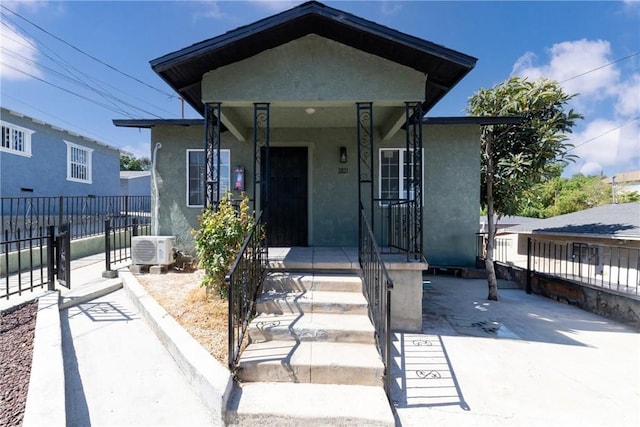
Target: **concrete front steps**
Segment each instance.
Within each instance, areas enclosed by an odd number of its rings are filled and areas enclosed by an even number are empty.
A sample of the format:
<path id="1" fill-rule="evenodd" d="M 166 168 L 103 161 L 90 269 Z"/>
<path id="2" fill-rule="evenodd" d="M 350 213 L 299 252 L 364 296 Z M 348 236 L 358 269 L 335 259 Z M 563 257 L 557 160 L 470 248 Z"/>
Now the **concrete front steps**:
<path id="1" fill-rule="evenodd" d="M 369 426 L 395 426 L 394 417 L 383 388 L 384 366 L 376 349 L 373 325 L 368 317 L 366 300 L 363 295 L 361 279 L 351 270 L 338 273 L 313 272 L 271 272 L 265 282 L 263 294 L 259 297 L 256 316 L 249 327 L 249 344 L 241 355 L 237 375 L 239 381 L 230 400 L 227 411 L 227 424 L 232 425 L 270 425 L 285 426 L 349 424 Z"/>

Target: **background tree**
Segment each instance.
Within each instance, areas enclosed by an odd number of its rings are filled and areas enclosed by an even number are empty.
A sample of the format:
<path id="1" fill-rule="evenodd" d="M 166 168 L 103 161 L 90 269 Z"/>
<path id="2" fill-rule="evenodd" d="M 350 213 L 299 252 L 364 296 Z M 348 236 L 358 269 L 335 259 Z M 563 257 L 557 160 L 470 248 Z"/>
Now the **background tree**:
<path id="1" fill-rule="evenodd" d="M 120 159 L 120 171 L 137 171 L 150 170 L 151 162 L 149 158 L 145 157 L 139 158 L 139 159 L 134 156 L 130 156 L 121 154 Z"/>
<path id="2" fill-rule="evenodd" d="M 522 121 L 518 124 L 491 125 L 483 127 L 481 135 L 482 158 L 481 179 L 481 202 L 487 211 L 488 235 L 486 253 L 486 267 L 488 274 L 488 300 L 498 300 L 497 282 L 493 260 L 493 253 L 495 238 L 495 216 L 515 215 L 525 199 L 527 190 L 540 182 L 557 174 L 558 169 L 573 157 L 567 152 L 572 146 L 566 142 L 567 135 L 581 116 L 572 110 L 565 111 L 566 105 L 572 96 L 565 94 L 557 82 L 545 79 L 531 81 L 518 77 L 512 77 L 490 89 L 481 89 L 470 98 L 467 110 L 473 116 L 520 116 Z"/>
<path id="3" fill-rule="evenodd" d="M 586 176 L 579 173 L 570 178 L 563 178 L 559 176 L 544 181 L 536 185 L 527 191 L 525 200 L 517 215 L 540 218 L 546 218 L 591 208 L 612 202 L 612 191 L 611 184 L 605 182 L 602 176 Z"/>

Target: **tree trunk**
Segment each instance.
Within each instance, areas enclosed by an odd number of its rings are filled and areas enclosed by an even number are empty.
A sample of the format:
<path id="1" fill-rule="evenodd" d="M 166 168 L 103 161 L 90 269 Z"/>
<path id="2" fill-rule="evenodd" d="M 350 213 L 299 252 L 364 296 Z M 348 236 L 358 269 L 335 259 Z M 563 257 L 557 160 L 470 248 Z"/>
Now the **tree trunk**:
<path id="1" fill-rule="evenodd" d="M 487 208 L 487 212 L 488 234 L 485 261 L 488 283 L 488 300 L 498 301 L 498 296 L 497 281 L 494 264 L 494 248 L 496 229 L 495 231 L 493 189 L 494 171 L 492 147 L 492 135 L 487 135 L 485 147 L 485 153 L 487 160 L 486 180 Z"/>

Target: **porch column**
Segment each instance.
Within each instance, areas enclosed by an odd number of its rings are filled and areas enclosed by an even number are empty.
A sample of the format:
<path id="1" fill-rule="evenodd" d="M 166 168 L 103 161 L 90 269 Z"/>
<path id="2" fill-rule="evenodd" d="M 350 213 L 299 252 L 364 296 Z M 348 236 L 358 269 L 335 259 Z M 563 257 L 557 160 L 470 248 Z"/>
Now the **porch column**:
<path id="1" fill-rule="evenodd" d="M 356 102 L 357 110 L 357 137 L 358 159 L 358 200 L 359 204 L 358 209 L 362 208 L 368 217 L 372 230 L 375 230 L 374 219 L 374 190 L 373 181 L 374 177 L 373 168 L 373 143 L 374 139 L 373 128 L 373 102 Z M 358 213 L 359 223 L 359 241 L 362 241 L 361 231 L 362 233 L 361 215 Z"/>
<path id="2" fill-rule="evenodd" d="M 422 258 L 423 226 L 423 211 L 422 206 L 423 198 L 422 183 L 423 175 L 422 160 L 423 156 L 422 123 L 423 114 L 421 102 L 405 102 L 406 122 L 405 128 L 406 132 L 406 151 L 408 167 L 408 173 L 405 174 L 405 188 L 408 193 L 408 199 L 413 202 L 409 207 L 410 228 L 409 233 L 409 252 L 413 253 L 414 259 L 418 260 Z"/>
<path id="3" fill-rule="evenodd" d="M 269 170 L 270 116 L 270 103 L 254 103 L 254 157 L 253 174 L 254 178 L 253 183 L 253 207 L 256 214 L 263 210 L 268 210 Z M 268 222 L 268 212 L 264 212 L 263 217 Z M 265 148 L 265 156 L 262 158 L 261 148 Z"/>
<path id="4" fill-rule="evenodd" d="M 205 158 L 205 165 L 204 208 L 214 210 L 218 208 L 218 204 L 220 200 L 220 163 L 221 159 L 220 152 L 220 119 L 221 103 L 205 103 L 205 142 L 204 146 Z"/>

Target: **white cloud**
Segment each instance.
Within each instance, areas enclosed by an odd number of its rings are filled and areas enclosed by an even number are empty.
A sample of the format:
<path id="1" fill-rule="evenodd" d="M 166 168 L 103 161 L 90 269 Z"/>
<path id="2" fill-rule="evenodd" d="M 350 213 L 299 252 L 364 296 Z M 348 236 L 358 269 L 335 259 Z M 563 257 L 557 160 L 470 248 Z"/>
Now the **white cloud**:
<path id="1" fill-rule="evenodd" d="M 381 3 L 381 13 L 386 16 L 393 15 L 401 11 L 403 7 L 401 3 L 399 3 L 394 0 L 382 0 Z"/>
<path id="2" fill-rule="evenodd" d="M 627 75 L 623 73 L 618 64 L 607 65 L 615 60 L 610 43 L 605 40 L 583 40 L 567 41 L 555 44 L 547 50 L 548 57 L 546 63 L 539 63 L 539 58 L 532 52 L 526 52 L 515 63 L 512 70 L 514 74 L 535 79 L 541 77 L 551 78 L 559 82 L 567 94 L 579 93 L 571 102 L 571 106 L 586 118 L 578 122 L 575 134 L 571 136 L 571 142 L 578 147 L 571 152 L 581 157 L 566 169 L 565 175 L 571 175 L 578 172 L 590 174 L 603 172 L 608 175 L 629 170 L 640 169 L 640 128 L 637 120 L 630 122 L 640 114 L 640 74 Z"/>
<path id="3" fill-rule="evenodd" d="M 253 0 L 249 2 L 252 3 L 263 8 L 273 12 L 278 12 L 286 10 L 296 6 L 303 1 L 289 0 Z"/>
<path id="4" fill-rule="evenodd" d="M 37 58 L 38 51 L 34 42 L 17 31 L 15 27 L 5 22 L 0 27 L 0 75 L 3 79 L 14 80 L 22 80 L 31 78 L 19 70 L 37 76 L 42 76 L 41 72 L 33 63 Z"/>
<path id="5" fill-rule="evenodd" d="M 640 124 L 636 121 L 632 121 L 620 127 L 620 123 L 604 119 L 597 119 L 588 123 L 584 130 L 576 133 L 571 136 L 570 142 L 577 147 L 571 153 L 579 156 L 579 160 L 575 164 L 571 164 L 567 169 L 568 174 L 572 175 L 578 172 L 585 174 L 598 174 L 604 171 L 606 175 L 631 170 L 640 169 Z"/>
<path id="6" fill-rule="evenodd" d="M 547 64 L 536 66 L 535 64 L 537 57 L 533 52 L 527 52 L 517 60 L 511 73 L 535 79 L 545 77 L 561 82 L 563 87 L 568 94 L 580 94 L 573 101 L 577 108 L 584 110 L 589 110 L 592 103 L 611 95 L 620 77 L 620 72 L 616 67 L 610 66 L 598 69 L 597 68 L 612 61 L 610 42 L 599 40 L 592 41 L 583 39 L 575 41 L 567 41 L 555 44 L 548 50 L 549 60 Z"/>
<path id="7" fill-rule="evenodd" d="M 640 115 L 640 74 L 634 74 L 628 79 L 617 86 L 617 96 L 618 98 L 615 106 L 617 115 L 624 117 L 630 117 Z"/>

